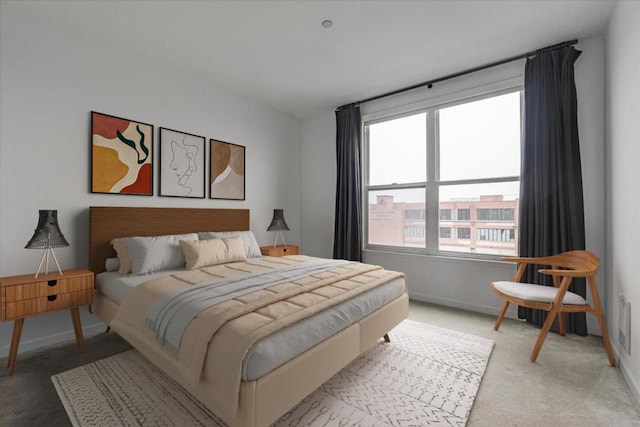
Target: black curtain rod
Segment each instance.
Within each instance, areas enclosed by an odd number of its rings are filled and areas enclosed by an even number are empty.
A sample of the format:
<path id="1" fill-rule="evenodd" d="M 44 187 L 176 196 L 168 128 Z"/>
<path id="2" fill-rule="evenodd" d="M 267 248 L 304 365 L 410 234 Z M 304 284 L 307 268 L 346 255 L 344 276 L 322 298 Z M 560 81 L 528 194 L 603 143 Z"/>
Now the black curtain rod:
<path id="1" fill-rule="evenodd" d="M 539 49 L 515 56 L 469 69 L 442 77 L 427 81 L 372 97 L 338 107 L 335 111 L 339 111 L 345 108 L 361 104 L 415 89 L 420 87 L 427 86 L 429 89 L 436 83 L 455 78 L 489 68 L 501 65 L 518 60 L 534 56 L 570 46 L 579 42 L 575 39 L 544 47 Z"/>

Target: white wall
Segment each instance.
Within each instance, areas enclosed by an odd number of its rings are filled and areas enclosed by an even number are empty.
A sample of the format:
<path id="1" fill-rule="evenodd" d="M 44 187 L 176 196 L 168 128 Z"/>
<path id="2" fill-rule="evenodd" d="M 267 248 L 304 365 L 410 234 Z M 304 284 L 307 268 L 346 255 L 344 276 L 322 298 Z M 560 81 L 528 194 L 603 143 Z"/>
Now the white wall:
<path id="1" fill-rule="evenodd" d="M 637 399 L 640 403 L 640 321 L 637 314 L 640 303 L 640 279 L 638 275 L 638 243 L 640 239 L 640 228 L 637 221 L 640 216 L 640 23 L 640 3 L 631 1 L 620 1 L 616 5 L 610 21 L 606 39 L 606 139 L 607 217 L 606 221 L 607 237 L 607 319 L 615 350 L 618 355 L 621 369 Z M 631 354 L 627 354 L 618 344 L 618 294 L 624 294 L 631 302 Z"/>
<path id="2" fill-rule="evenodd" d="M 57 249 L 56 254 L 63 268 L 88 267 L 88 207 L 94 205 L 250 208 L 252 227 L 260 244 L 270 244 L 275 237 L 266 231 L 274 208 L 284 208 L 287 221 L 292 230 L 286 233 L 286 241 L 294 244 L 300 242 L 301 217 L 300 150 L 301 121 L 209 84 L 136 57 L 128 56 L 122 49 L 91 40 L 91 35 L 76 36 L 26 13 L 12 2 L 0 2 L 0 276 L 35 272 L 41 251 L 23 249 L 35 228 L 39 209 L 57 209 L 62 230 L 71 246 Z M 246 201 L 230 201 L 93 194 L 89 192 L 90 174 L 90 114 L 92 110 L 153 124 L 157 146 L 157 129 L 162 126 L 246 146 Z M 27 319 L 19 351 L 23 351 L 74 337 L 69 316 L 65 311 Z M 0 356 L 7 354 L 13 322 L 0 323 Z M 87 335 L 102 330 L 103 325 L 83 308 L 82 322 Z M 157 173 L 153 181 L 158 194 Z"/>
<path id="3" fill-rule="evenodd" d="M 511 278 L 514 272 L 514 265 L 497 262 L 365 251 L 364 257 L 365 261 L 408 273 L 411 298 L 497 315 L 502 302 L 489 288 L 489 281 Z M 602 37 L 595 37 L 580 42 L 576 47 L 583 52 L 576 64 L 576 81 L 579 108 L 578 115 L 584 181 L 587 240 L 587 247 L 605 261 L 603 137 L 604 138 L 604 49 Z M 326 220 L 334 213 L 335 183 L 325 178 L 325 173 L 335 170 L 335 120 L 332 112 L 304 120 L 302 157 L 305 170 L 302 187 L 303 197 L 303 213 L 305 217 L 312 210 L 317 217 L 325 218 L 322 223 L 314 223 L 312 228 L 305 223 L 302 239 L 305 249 L 319 256 L 331 256 L 333 237 L 333 222 Z M 425 88 L 387 98 L 361 106 L 362 115 L 375 115 L 380 112 L 438 97 L 444 94 L 462 92 L 471 88 L 488 85 L 505 79 L 521 79 L 524 71 L 524 60 L 438 84 L 430 90 Z M 592 316 L 588 316 L 590 332 L 598 334 L 600 330 Z M 604 287 L 604 267 L 598 275 L 602 294 Z M 516 309 L 512 309 L 508 315 L 514 318 Z"/>
<path id="4" fill-rule="evenodd" d="M 302 211 L 303 223 L 301 238 L 303 252 L 308 255 L 331 258 L 333 253 L 333 241 L 335 206 L 336 171 L 337 167 L 335 143 L 336 138 L 335 123 L 335 115 L 333 111 L 303 121 L 303 132 L 301 164 L 303 172 L 302 177 Z"/>

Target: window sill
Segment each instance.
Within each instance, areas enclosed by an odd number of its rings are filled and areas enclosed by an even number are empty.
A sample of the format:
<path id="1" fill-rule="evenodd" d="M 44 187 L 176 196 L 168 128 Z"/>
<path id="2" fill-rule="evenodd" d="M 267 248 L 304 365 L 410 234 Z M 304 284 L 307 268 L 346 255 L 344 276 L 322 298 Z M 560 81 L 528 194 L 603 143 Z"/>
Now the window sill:
<path id="1" fill-rule="evenodd" d="M 487 265 L 489 264 L 497 266 L 508 267 L 510 270 L 514 268 L 515 264 L 511 262 L 502 261 L 496 258 L 480 258 L 438 254 L 438 255 L 413 252 L 395 251 L 392 249 L 375 249 L 369 248 L 367 249 L 363 249 L 363 256 L 369 255 L 376 256 L 389 256 L 399 258 L 412 259 L 421 259 L 447 263 L 457 264 L 464 263 L 475 264 L 479 263 Z"/>

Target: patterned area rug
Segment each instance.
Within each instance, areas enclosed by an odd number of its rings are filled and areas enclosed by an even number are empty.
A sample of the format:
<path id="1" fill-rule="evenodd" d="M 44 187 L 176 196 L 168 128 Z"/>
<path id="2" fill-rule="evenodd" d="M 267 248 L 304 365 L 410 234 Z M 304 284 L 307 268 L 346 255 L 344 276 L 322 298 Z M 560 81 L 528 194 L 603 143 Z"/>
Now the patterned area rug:
<path id="1" fill-rule="evenodd" d="M 391 343 L 380 342 L 325 383 L 274 424 L 278 427 L 291 426 L 464 426 L 468 418 L 494 343 L 490 340 L 409 320 L 405 320 L 390 333 Z M 181 387 L 148 362 L 134 349 L 54 376 L 52 380 L 73 426 L 97 426 L 116 425 L 141 426 L 225 426 L 218 418 Z"/>

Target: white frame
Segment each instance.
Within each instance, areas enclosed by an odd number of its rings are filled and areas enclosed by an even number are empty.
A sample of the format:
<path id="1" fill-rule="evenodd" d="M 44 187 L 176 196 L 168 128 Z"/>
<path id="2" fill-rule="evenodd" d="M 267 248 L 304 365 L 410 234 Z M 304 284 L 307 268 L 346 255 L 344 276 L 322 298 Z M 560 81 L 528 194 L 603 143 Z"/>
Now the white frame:
<path id="1" fill-rule="evenodd" d="M 439 181 L 438 131 L 437 126 L 438 121 L 436 115 L 438 110 L 444 108 L 520 91 L 521 112 L 524 112 L 524 85 L 521 78 L 515 78 L 498 83 L 452 94 L 421 102 L 371 114 L 362 115 L 363 166 L 362 210 L 363 214 L 363 246 L 365 250 L 374 250 L 448 257 L 495 260 L 501 256 L 488 254 L 447 251 L 439 251 L 439 186 L 444 185 L 455 185 L 508 182 L 520 181 L 520 176 L 513 176 L 496 178 L 468 179 L 443 182 Z M 369 185 L 369 154 L 367 126 L 373 124 L 417 114 L 422 112 L 427 113 L 427 148 L 426 153 L 427 181 L 404 184 L 378 185 Z M 368 243 L 368 196 L 370 191 L 412 189 L 425 188 L 426 217 L 425 222 L 425 248 L 420 248 L 372 244 Z M 521 136 L 524 127 L 522 123 Z M 437 221 L 429 220 L 434 217 Z"/>

